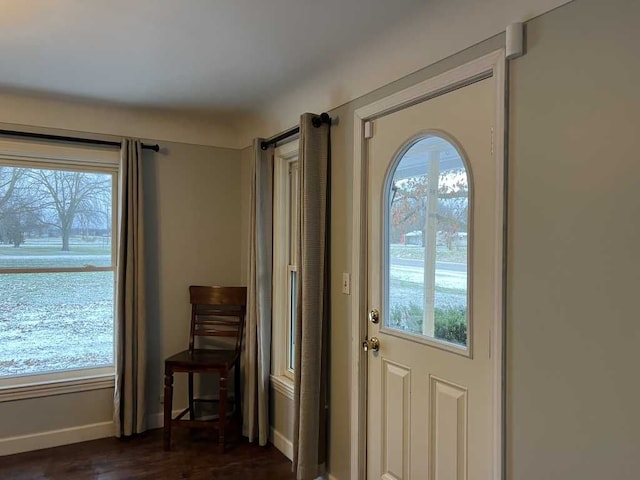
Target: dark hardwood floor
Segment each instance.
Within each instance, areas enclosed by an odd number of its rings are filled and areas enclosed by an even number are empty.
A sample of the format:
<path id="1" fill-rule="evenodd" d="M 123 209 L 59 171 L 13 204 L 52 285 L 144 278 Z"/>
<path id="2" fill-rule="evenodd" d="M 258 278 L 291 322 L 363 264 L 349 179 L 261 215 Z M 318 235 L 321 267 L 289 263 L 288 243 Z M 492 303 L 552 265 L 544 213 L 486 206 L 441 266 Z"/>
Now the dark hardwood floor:
<path id="1" fill-rule="evenodd" d="M 190 435 L 189 431 L 174 430 L 171 452 L 162 451 L 162 430 L 154 430 L 132 439 L 120 440 L 113 438 L 103 439 L 9 456 L 0 457 L 0 479 L 5 480 L 59 479 L 70 480 L 96 479 L 100 480 L 145 479 L 239 480 L 248 479 L 262 480 L 281 479 L 294 479 L 290 461 L 273 446 L 262 447 L 243 441 L 229 444 L 226 453 L 219 454 L 216 442 L 197 433 Z"/>

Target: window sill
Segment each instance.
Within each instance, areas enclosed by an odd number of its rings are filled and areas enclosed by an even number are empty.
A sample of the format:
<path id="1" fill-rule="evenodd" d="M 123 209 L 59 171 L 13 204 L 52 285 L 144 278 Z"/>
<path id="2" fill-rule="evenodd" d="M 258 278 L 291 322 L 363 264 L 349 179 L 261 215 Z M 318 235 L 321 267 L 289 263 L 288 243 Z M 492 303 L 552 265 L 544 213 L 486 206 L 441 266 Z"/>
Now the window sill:
<path id="1" fill-rule="evenodd" d="M 83 377 L 55 380 L 10 386 L 0 387 L 0 403 L 5 402 L 72 393 L 94 390 L 114 388 L 115 384 L 115 375 L 111 373 Z"/>
<path id="2" fill-rule="evenodd" d="M 293 401 L 294 395 L 294 385 L 293 381 L 289 378 L 285 376 L 281 376 L 271 375 L 271 384 L 273 389 L 277 392 L 289 399 Z"/>

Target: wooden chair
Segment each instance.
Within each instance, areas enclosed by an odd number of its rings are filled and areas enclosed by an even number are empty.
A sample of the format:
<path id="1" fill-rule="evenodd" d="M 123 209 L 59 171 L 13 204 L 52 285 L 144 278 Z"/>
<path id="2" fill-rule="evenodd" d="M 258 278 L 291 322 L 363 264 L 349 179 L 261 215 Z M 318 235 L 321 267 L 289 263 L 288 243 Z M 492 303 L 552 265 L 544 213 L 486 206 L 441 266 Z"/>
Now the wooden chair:
<path id="1" fill-rule="evenodd" d="M 241 425 L 240 394 L 240 357 L 246 309 L 246 287 L 228 287 L 190 286 L 191 323 L 188 349 L 170 357 L 165 360 L 164 412 L 164 450 L 170 450 L 172 427 L 209 428 L 218 430 L 218 441 L 222 452 L 224 453 L 227 428 L 231 426 L 227 413 L 228 403 L 227 381 L 230 371 L 234 370 L 235 377 L 234 392 L 234 417 Z M 219 374 L 219 401 L 217 419 L 209 420 L 197 420 L 195 407 L 198 402 L 213 402 L 217 400 L 207 400 L 194 398 L 193 387 L 194 373 Z M 188 372 L 189 406 L 176 417 L 172 419 L 173 375 L 177 372 Z M 230 348 L 196 348 L 196 337 L 220 337 L 219 341 L 235 339 Z M 203 343 L 203 339 L 199 339 L 198 346 Z M 189 419 L 183 419 L 189 412 Z"/>

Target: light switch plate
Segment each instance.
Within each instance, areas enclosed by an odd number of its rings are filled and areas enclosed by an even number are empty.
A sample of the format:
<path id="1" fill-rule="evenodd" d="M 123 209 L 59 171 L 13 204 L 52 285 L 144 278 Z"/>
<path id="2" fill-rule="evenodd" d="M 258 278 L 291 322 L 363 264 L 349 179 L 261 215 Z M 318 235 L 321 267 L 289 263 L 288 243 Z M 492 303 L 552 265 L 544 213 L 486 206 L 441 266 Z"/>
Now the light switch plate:
<path id="1" fill-rule="evenodd" d="M 350 274 L 348 273 L 343 273 L 342 276 L 342 293 L 348 295 L 350 295 Z"/>

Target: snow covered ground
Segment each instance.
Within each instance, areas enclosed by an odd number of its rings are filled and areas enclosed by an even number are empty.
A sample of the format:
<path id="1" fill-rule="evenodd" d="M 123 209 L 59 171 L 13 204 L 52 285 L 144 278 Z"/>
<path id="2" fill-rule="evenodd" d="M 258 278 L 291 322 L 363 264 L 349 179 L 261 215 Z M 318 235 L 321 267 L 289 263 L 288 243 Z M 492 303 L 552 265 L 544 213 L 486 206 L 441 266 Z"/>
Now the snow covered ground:
<path id="1" fill-rule="evenodd" d="M 104 366 L 113 364 L 113 315 L 114 285 L 113 272 L 77 272 L 71 273 L 0 273 L 0 376 L 24 375 L 70 369 Z M 3 245 L 0 249 L 0 268 L 31 267 L 73 267 L 89 265 L 110 265 L 109 253 L 81 254 L 54 252 L 37 252 L 28 248 L 8 249 Z"/>
<path id="2" fill-rule="evenodd" d="M 391 308 L 402 305 L 406 306 L 413 304 L 422 307 L 424 295 L 423 281 L 424 275 L 422 267 L 410 266 L 404 266 L 392 264 L 390 271 L 390 304 Z M 445 309 L 466 307 L 467 298 L 466 294 L 467 286 L 467 271 L 455 271 L 443 269 L 436 269 L 436 280 L 435 307 Z"/>

